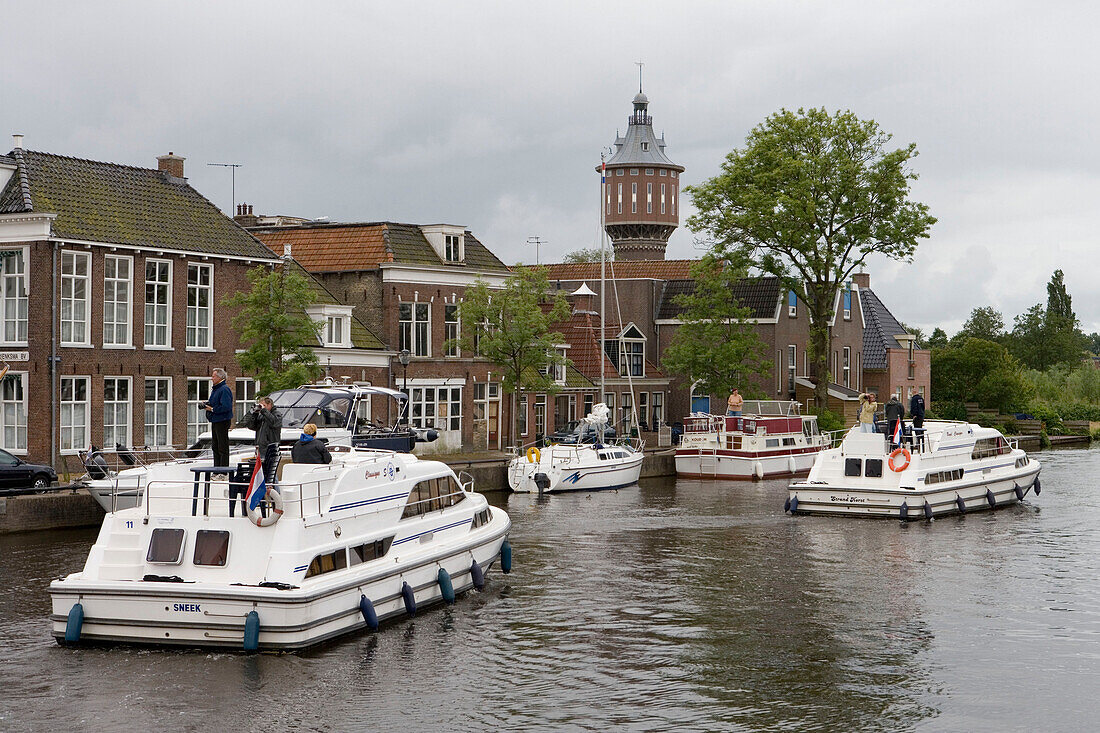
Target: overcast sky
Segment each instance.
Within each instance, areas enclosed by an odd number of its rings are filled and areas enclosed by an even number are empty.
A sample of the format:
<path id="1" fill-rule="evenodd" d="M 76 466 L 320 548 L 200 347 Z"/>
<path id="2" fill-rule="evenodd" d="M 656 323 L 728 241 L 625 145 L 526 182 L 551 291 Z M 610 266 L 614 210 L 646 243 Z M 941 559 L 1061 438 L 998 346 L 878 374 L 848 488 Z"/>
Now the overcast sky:
<path id="1" fill-rule="evenodd" d="M 670 159 L 685 166 L 685 185 L 715 176 L 726 152 L 742 145 L 749 130 L 777 109 L 819 106 L 877 120 L 898 145 L 917 143 L 915 199 L 927 203 L 939 221 L 909 266 L 878 259 L 869 266 L 872 286 L 902 322 L 954 333 L 973 307 L 994 305 L 1008 321 L 1041 300 L 1052 271 L 1061 268 L 1085 331 L 1100 330 L 1100 260 L 1095 253 L 1100 177 L 1097 10 L 1092 3 L 608 2 L 501 3 L 51 2 L 0 1 L 0 150 L 10 150 L 10 133 L 24 133 L 27 149 L 150 167 L 168 150 L 185 156 L 189 182 L 227 212 L 231 209 L 230 171 L 207 163 L 237 163 L 236 197 L 261 213 L 362 221 L 464 224 L 508 264 L 536 259 L 528 237 L 542 238 L 541 261 L 559 260 L 567 251 L 599 245 L 598 178 L 593 166 L 625 124 L 638 83 L 636 61 L 642 61 L 655 131 L 665 133 Z M 671 238 L 668 257 L 698 257 L 692 233 L 682 226 Z"/>

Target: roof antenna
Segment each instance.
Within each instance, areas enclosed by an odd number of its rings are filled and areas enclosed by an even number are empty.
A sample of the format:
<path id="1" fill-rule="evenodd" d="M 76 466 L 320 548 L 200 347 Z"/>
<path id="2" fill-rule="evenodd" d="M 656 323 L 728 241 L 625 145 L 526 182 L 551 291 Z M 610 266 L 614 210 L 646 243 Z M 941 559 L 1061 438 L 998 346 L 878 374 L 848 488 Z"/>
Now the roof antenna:
<path id="1" fill-rule="evenodd" d="M 208 163 L 207 166 L 214 166 L 223 167 L 231 169 L 232 201 L 232 205 L 230 211 L 235 211 L 236 207 L 235 192 L 235 177 L 236 169 L 243 166 L 243 164 L 229 163 Z"/>
<path id="2" fill-rule="evenodd" d="M 642 67 L 644 66 L 644 62 L 633 62 L 638 66 L 639 70 L 639 93 L 642 93 Z"/>

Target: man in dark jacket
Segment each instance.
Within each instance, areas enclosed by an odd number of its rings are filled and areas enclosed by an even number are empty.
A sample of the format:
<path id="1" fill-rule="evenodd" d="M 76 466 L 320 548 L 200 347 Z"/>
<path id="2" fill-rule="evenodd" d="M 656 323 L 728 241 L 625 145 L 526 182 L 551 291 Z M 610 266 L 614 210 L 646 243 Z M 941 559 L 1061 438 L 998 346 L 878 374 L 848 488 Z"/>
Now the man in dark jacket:
<path id="1" fill-rule="evenodd" d="M 292 447 L 291 454 L 294 463 L 311 464 L 327 464 L 331 462 L 331 456 L 324 442 L 316 438 L 316 425 L 307 423 L 303 428 L 303 432 L 298 442 Z"/>
<path id="2" fill-rule="evenodd" d="M 255 444 L 258 452 L 263 459 L 263 468 L 266 482 L 270 485 L 275 482 L 275 471 L 278 459 L 278 449 L 281 438 L 282 419 L 270 398 L 265 396 L 258 400 L 251 413 L 242 420 L 239 426 L 250 428 L 256 432 Z"/>
<path id="3" fill-rule="evenodd" d="M 896 395 L 893 395 L 885 406 L 885 415 L 888 422 L 888 434 L 891 444 L 896 446 L 900 444 L 900 431 L 904 430 L 904 426 L 899 424 L 904 417 L 905 411 L 904 407 L 898 399 Z M 899 431 L 899 438 L 895 439 L 895 432 Z"/>
<path id="4" fill-rule="evenodd" d="M 912 423 L 915 443 L 918 447 L 922 447 L 924 438 L 923 422 L 925 414 L 925 402 L 923 396 L 918 392 L 914 392 L 911 397 L 910 404 L 910 412 Z"/>
<path id="5" fill-rule="evenodd" d="M 233 394 L 226 382 L 227 375 L 224 369 L 214 368 L 211 372 L 212 387 L 209 398 L 204 404 L 207 418 L 211 425 L 213 460 L 214 465 L 220 467 L 229 467 L 229 444 L 228 433 L 233 414 Z"/>

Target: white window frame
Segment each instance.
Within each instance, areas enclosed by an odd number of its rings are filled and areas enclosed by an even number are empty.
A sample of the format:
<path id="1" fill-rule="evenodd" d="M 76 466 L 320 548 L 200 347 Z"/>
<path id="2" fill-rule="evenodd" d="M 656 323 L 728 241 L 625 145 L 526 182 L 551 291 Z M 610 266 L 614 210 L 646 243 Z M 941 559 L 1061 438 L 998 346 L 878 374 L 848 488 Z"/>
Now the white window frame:
<path id="1" fill-rule="evenodd" d="M 26 346 L 28 342 L 29 279 L 27 275 L 29 252 L 27 247 L 18 247 L 8 251 L 16 253 L 0 259 L 0 295 L 3 299 L 2 308 L 3 328 L 0 332 L 0 338 L 5 345 L 14 346 Z"/>
<path id="2" fill-rule="evenodd" d="M 459 307 L 459 303 L 444 303 L 444 340 L 443 357 L 461 357 L 461 352 L 458 342 L 461 332 L 461 323 Z M 449 310 L 453 318 L 448 317 Z"/>
<path id="3" fill-rule="evenodd" d="M 409 301 L 400 303 L 398 307 L 399 325 L 399 349 L 408 349 L 412 356 L 419 356 L 424 357 L 431 356 L 431 301 Z M 402 315 L 402 309 L 408 305 L 411 320 L 404 319 Z M 418 318 L 422 307 L 427 316 L 426 321 Z"/>
<path id="4" fill-rule="evenodd" d="M 59 394 L 59 448 L 61 455 L 73 455 L 82 450 L 88 449 L 90 444 L 91 380 L 91 376 L 79 375 L 65 375 L 60 377 Z M 78 383 L 84 384 L 84 400 L 65 399 L 66 383 L 71 385 L 71 394 L 75 395 Z M 83 424 L 79 423 L 76 418 L 77 408 L 82 408 Z"/>
<path id="5" fill-rule="evenodd" d="M 637 190 L 637 182 L 631 182 L 631 213 L 633 214 L 637 213 L 637 199 L 638 195 Z M 636 170 L 632 172 L 636 175 Z"/>
<path id="6" fill-rule="evenodd" d="M 132 407 L 133 401 L 132 378 L 128 376 L 104 376 L 103 381 L 103 446 L 108 449 L 113 448 L 117 442 L 125 447 L 132 447 Z M 115 390 L 114 399 L 108 400 L 108 381 L 113 381 Z M 124 400 L 117 399 L 119 385 L 125 385 L 126 396 Z"/>
<path id="7" fill-rule="evenodd" d="M 406 392 L 409 396 L 407 406 L 410 425 L 416 428 L 433 428 L 440 431 L 462 431 L 462 418 L 463 388 L 459 386 L 441 385 L 422 385 L 410 386 Z"/>
<path id="8" fill-rule="evenodd" d="M 618 200 L 617 213 L 622 215 L 623 211 L 623 183 L 619 181 L 618 186 Z M 620 176 L 622 173 L 621 168 L 618 173 Z"/>
<path id="9" fill-rule="evenodd" d="M 213 385 L 210 377 L 188 377 L 187 382 L 187 430 L 186 437 L 188 446 L 192 445 L 201 434 L 209 430 L 209 424 L 202 404 L 208 400 Z M 195 392 L 197 395 L 197 399 L 192 399 L 192 385 L 196 386 Z M 202 388 L 205 384 L 205 397 Z"/>
<path id="10" fill-rule="evenodd" d="M 605 182 L 604 185 L 606 200 L 606 204 L 605 213 L 610 215 L 611 211 L 611 185 Z"/>
<path id="11" fill-rule="evenodd" d="M 787 356 L 787 389 L 789 393 L 795 391 L 795 385 L 794 381 L 796 377 L 797 365 L 797 346 L 793 344 L 789 344 L 787 348 L 788 353 Z"/>
<path id="12" fill-rule="evenodd" d="M 150 258 L 145 261 L 145 270 L 144 291 L 145 295 L 144 320 L 144 349 L 172 349 L 172 315 L 174 263 L 170 260 Z M 166 302 L 148 301 L 148 295 L 151 286 L 159 301 L 159 293 L 164 292 Z M 159 269 L 164 266 L 167 279 L 163 281 L 159 279 Z M 163 328 L 164 337 L 163 341 L 156 339 L 157 328 Z M 149 280 L 149 268 L 152 264 L 157 279 Z M 154 338 L 149 339 L 151 329 Z M 160 320 L 162 315 L 164 320 Z"/>
<path id="13" fill-rule="evenodd" d="M 259 388 L 258 382 L 252 377 L 240 377 L 235 379 L 234 390 L 234 403 L 235 421 L 240 422 L 249 414 L 253 407 L 259 394 L 258 390 Z"/>
<path id="14" fill-rule="evenodd" d="M 61 250 L 61 293 L 60 334 L 61 346 L 90 346 L 91 275 L 92 261 L 91 253 Z M 84 262 L 86 271 L 82 274 L 77 273 L 76 262 Z M 72 263 L 72 272 L 67 275 L 65 271 L 66 259 Z M 79 326 L 83 338 L 73 338 Z M 83 284 L 83 296 L 77 296 L 78 287 Z M 83 309 L 83 318 L 78 318 L 76 314 L 79 309 Z M 66 307 L 70 316 L 66 318 Z M 68 325 L 68 334 L 65 333 Z"/>
<path id="15" fill-rule="evenodd" d="M 851 347 L 847 346 L 843 346 L 843 386 L 850 388 L 851 360 Z"/>
<path id="16" fill-rule="evenodd" d="M 663 401 L 664 393 L 660 391 L 651 393 L 650 409 L 653 423 L 650 427 L 655 431 L 659 425 L 664 422 L 665 418 L 663 408 Z"/>
<path id="17" fill-rule="evenodd" d="M 444 234 L 444 260 L 450 262 L 459 262 L 463 261 L 463 242 L 464 236 L 457 234 Z"/>
<path id="18" fill-rule="evenodd" d="M 126 255 L 109 254 L 104 256 L 103 269 L 103 321 L 102 342 L 104 348 L 132 348 L 133 320 L 133 299 L 134 257 Z M 118 277 L 119 265 L 125 265 L 127 273 L 125 277 Z M 108 311 L 113 311 L 113 320 L 108 320 Z M 113 264 L 114 276 L 109 276 Z M 124 292 L 123 297 L 119 297 L 119 290 Z M 113 290 L 113 300 L 108 297 Z"/>
<path id="19" fill-rule="evenodd" d="M 525 436 L 529 435 L 528 412 L 528 395 L 521 393 L 517 398 L 517 409 L 520 425 L 520 435 Z"/>
<path id="20" fill-rule="evenodd" d="M 643 391 L 638 393 L 638 403 L 637 410 L 639 418 L 639 425 L 644 424 L 649 428 L 649 401 L 649 393 Z"/>
<path id="21" fill-rule="evenodd" d="M 660 206 L 660 213 L 665 215 L 666 211 L 666 184 L 661 183 Z M 662 175 L 664 172 L 662 169 Z"/>
<path id="22" fill-rule="evenodd" d="M 172 426 L 172 405 L 173 383 L 172 377 L 146 377 L 144 381 L 143 400 L 144 444 L 150 447 L 162 447 L 171 446 Z M 162 399 L 149 400 L 147 396 L 150 382 L 167 385 L 166 397 Z M 164 419 L 163 423 L 156 419 L 158 416 L 154 414 L 154 421 L 150 422 L 149 415 L 150 405 L 155 411 L 159 405 L 164 407 Z M 159 425 L 164 425 L 164 443 L 158 443 L 156 439 L 156 430 Z M 154 386 L 154 396 L 158 390 Z"/>
<path id="23" fill-rule="evenodd" d="M 214 285 L 213 264 L 199 263 L 188 263 L 187 267 L 186 346 L 187 351 L 202 351 L 209 352 L 213 351 Z M 196 294 L 196 300 L 199 293 L 205 291 L 207 295 L 207 305 L 191 305 L 193 290 Z M 192 267 L 196 273 L 208 272 L 209 284 L 201 284 L 201 276 L 197 277 L 198 282 L 192 285 L 191 278 Z M 205 314 L 206 320 L 204 325 L 199 325 L 200 317 Z M 203 334 L 206 339 L 199 339 Z"/>
<path id="24" fill-rule="evenodd" d="M 28 451 L 27 442 L 27 415 L 28 411 L 27 394 L 27 372 L 9 372 L 0 382 L 0 447 L 15 455 L 26 455 Z M 7 394 L 9 386 L 12 392 L 12 399 L 8 399 Z"/>
<path id="25" fill-rule="evenodd" d="M 647 182 L 647 213 L 653 213 L 653 186 L 652 182 Z"/>
<path id="26" fill-rule="evenodd" d="M 567 347 L 557 347 L 555 350 L 558 356 L 565 361 L 554 364 L 554 380 L 556 384 L 564 386 L 566 382 L 568 361 L 567 351 Z"/>
<path id="27" fill-rule="evenodd" d="M 327 315 L 325 318 L 325 346 L 335 346 L 342 347 L 347 345 L 348 341 L 348 318 L 341 315 Z"/>

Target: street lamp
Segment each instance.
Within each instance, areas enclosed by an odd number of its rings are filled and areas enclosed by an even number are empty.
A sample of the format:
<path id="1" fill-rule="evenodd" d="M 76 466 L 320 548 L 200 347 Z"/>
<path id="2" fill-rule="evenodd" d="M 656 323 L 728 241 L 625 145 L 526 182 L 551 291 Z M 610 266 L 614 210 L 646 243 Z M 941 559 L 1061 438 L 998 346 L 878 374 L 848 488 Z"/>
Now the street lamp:
<path id="1" fill-rule="evenodd" d="M 409 349 L 403 349 L 398 352 L 398 360 L 403 368 L 403 390 L 406 395 L 404 414 L 404 422 L 408 425 L 409 396 L 407 381 L 407 368 L 411 360 L 411 353 Z"/>

